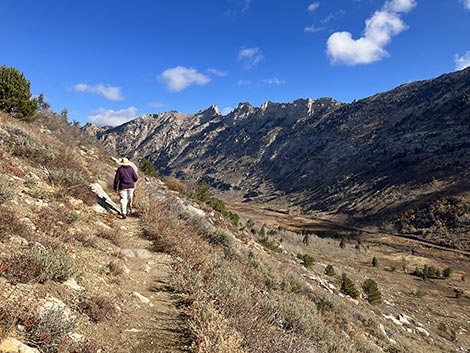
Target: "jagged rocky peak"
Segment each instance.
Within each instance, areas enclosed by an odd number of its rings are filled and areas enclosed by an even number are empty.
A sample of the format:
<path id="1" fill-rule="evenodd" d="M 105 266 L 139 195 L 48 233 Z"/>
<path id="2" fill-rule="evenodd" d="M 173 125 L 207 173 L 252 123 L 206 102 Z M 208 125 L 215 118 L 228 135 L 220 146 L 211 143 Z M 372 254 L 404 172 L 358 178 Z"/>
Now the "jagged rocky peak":
<path id="1" fill-rule="evenodd" d="M 265 102 L 261 105 L 260 109 L 263 111 L 267 110 L 270 106 L 274 105 L 275 103 L 271 101 L 267 101 Z"/>
<path id="2" fill-rule="evenodd" d="M 213 104 L 208 108 L 204 109 L 203 109 L 196 113 L 195 115 L 202 115 L 206 117 L 209 117 L 221 115 L 221 113 L 217 105 Z"/>
<path id="3" fill-rule="evenodd" d="M 98 126 L 94 124 L 90 123 L 86 123 L 82 128 L 81 126 L 81 130 L 86 133 L 93 136 L 104 131 L 108 130 L 112 128 L 112 126 Z"/>

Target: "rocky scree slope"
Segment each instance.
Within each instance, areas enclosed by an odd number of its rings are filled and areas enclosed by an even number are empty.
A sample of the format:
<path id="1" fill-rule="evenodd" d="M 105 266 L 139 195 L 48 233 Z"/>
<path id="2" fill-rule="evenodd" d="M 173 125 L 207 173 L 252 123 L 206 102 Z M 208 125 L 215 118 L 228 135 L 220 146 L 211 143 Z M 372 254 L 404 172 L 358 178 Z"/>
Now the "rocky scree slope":
<path id="1" fill-rule="evenodd" d="M 239 200 L 265 202 L 300 206 L 303 211 L 327 211 L 346 215 L 353 222 L 392 224 L 396 230 L 410 229 L 414 232 L 423 233 L 426 229 L 402 226 L 414 221 L 408 217 L 435 200 L 450 199 L 463 205 L 458 214 L 465 220 L 457 225 L 468 229 L 468 212 L 464 210 L 468 200 L 470 147 L 470 68 L 430 80 L 408 83 L 387 92 L 346 104 L 340 103 L 330 98 L 297 100 L 286 104 L 268 102 L 257 108 L 243 102 L 230 114 L 222 116 L 215 105 L 195 114 L 186 115 L 174 111 L 151 115 L 144 115 L 119 127 L 98 129 L 88 124 L 84 130 L 96 135 L 105 145 L 122 154 L 150 160 L 162 173 L 173 174 L 184 179 L 203 179 L 213 186 L 237 196 Z"/>

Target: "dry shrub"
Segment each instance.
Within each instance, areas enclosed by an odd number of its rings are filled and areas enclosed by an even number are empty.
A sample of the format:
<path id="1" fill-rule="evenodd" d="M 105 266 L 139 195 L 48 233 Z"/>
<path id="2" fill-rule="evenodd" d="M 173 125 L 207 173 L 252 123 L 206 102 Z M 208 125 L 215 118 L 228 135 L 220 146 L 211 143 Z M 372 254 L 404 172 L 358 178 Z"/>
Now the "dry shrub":
<path id="1" fill-rule="evenodd" d="M 29 345 L 40 348 L 41 352 L 50 353 L 55 353 L 70 352 L 70 348 L 73 344 L 67 334 L 75 328 L 76 324 L 75 320 L 64 313 L 64 309 L 60 308 L 54 308 L 44 312 L 33 321 L 25 325 L 27 340 Z"/>
<path id="2" fill-rule="evenodd" d="M 187 186 L 179 180 L 176 178 L 171 176 L 167 176 L 163 178 L 163 180 L 164 184 L 171 190 L 176 191 L 180 193 L 185 193 L 187 190 Z"/>
<path id="3" fill-rule="evenodd" d="M 16 235 L 22 237 L 27 238 L 30 236 L 31 232 L 27 225 L 21 222 L 17 216 L 12 209 L 8 208 L 0 208 L 0 239 L 3 239 L 7 237 L 12 235 Z"/>
<path id="4" fill-rule="evenodd" d="M 73 235 L 69 234 L 66 237 L 77 241 L 83 245 L 83 246 L 96 249 L 97 247 L 98 249 L 98 244 L 95 238 L 87 235 L 81 232 L 77 232 Z"/>
<path id="5" fill-rule="evenodd" d="M 77 273 L 77 268 L 72 258 L 66 253 L 60 250 L 49 250 L 38 246 L 20 254 L 15 254 L 5 261 L 6 263 L 5 276 L 13 283 L 21 283 L 36 282 L 43 283 L 49 280 L 60 282 L 64 281 L 71 277 Z"/>
<path id="6" fill-rule="evenodd" d="M 118 276 L 124 273 L 125 271 L 125 266 L 123 262 L 118 260 L 113 260 L 108 264 L 109 274 L 110 274 L 114 276 Z"/>
<path id="7" fill-rule="evenodd" d="M 197 301 L 191 308 L 192 319 L 190 324 L 196 338 L 193 343 L 193 347 L 196 352 L 205 353 L 242 353 L 246 351 L 243 348 L 243 337 L 231 324 L 223 315 L 219 313 L 211 302 L 204 305 Z"/>
<path id="8" fill-rule="evenodd" d="M 0 305 L 0 342 L 2 337 L 2 336 L 6 336 L 10 332 L 15 330 L 17 325 L 25 322 L 29 322 L 33 316 L 30 310 L 21 305 L 14 305 L 10 303 L 5 302 Z"/>
<path id="9" fill-rule="evenodd" d="M 38 138 L 29 130 L 24 127 L 22 127 L 18 124 L 7 124 L 2 128 L 9 134 L 8 141 L 8 148 L 13 155 L 31 161 L 36 164 L 44 164 L 51 160 L 56 159 L 58 156 L 59 152 L 49 144 Z"/>
<path id="10" fill-rule="evenodd" d="M 110 299 L 106 297 L 102 296 L 94 296 L 89 298 L 82 298 L 79 304 L 80 309 L 94 322 L 100 322 L 110 318 L 115 314 L 116 308 L 114 302 Z"/>
<path id="11" fill-rule="evenodd" d="M 294 266 L 278 263 L 275 253 L 270 256 L 258 255 L 251 252 L 237 250 L 237 256 L 226 256 L 225 247 L 235 248 L 237 244 L 226 241 L 233 239 L 226 232 L 210 230 L 205 222 L 187 216 L 179 209 L 177 204 L 167 200 L 163 203 L 146 198 L 147 206 L 141 216 L 147 235 L 155 239 L 158 247 L 179 259 L 174 265 L 175 273 L 172 277 L 171 287 L 186 293 L 190 299 L 188 310 L 191 317 L 191 329 L 194 335 L 194 352 L 264 352 L 268 353 L 339 352 L 359 351 L 364 352 L 378 352 L 376 345 L 360 339 L 350 342 L 345 337 L 356 337 L 368 332 L 373 337 L 375 332 L 368 330 L 361 322 L 352 326 L 348 307 L 338 301 L 334 296 L 308 285 L 303 277 L 295 274 Z M 382 346 L 389 347 L 385 341 Z"/>
<path id="12" fill-rule="evenodd" d="M 0 182 L 0 205 L 1 205 L 6 202 L 13 199 L 15 195 L 15 192 L 13 188 L 11 188 L 1 177 Z"/>
<path id="13" fill-rule="evenodd" d="M 119 234 L 112 230 L 100 230 L 96 235 L 101 238 L 104 239 L 108 240 L 113 244 L 117 246 L 121 246 L 119 245 L 121 244 Z"/>
<path id="14" fill-rule="evenodd" d="M 37 213 L 37 217 L 34 221 L 34 223 L 39 230 L 51 236 L 60 237 L 65 235 L 67 230 L 67 226 L 73 223 L 74 219 L 70 210 L 66 207 L 62 205 L 58 204 L 51 204 L 50 206 L 44 207 L 40 209 Z"/>
<path id="15" fill-rule="evenodd" d="M 15 124 L 9 124 L 4 126 L 4 130 L 8 135 L 8 145 L 6 145 L 11 154 L 29 161 L 33 164 L 42 166 L 47 173 L 51 184 L 61 189 L 59 195 L 66 194 L 81 199 L 88 205 L 90 205 L 96 202 L 96 196 L 90 190 L 89 185 L 91 180 L 88 172 L 85 167 L 81 164 L 81 160 L 78 155 L 70 148 L 66 147 L 48 136 L 37 137 L 29 128 Z"/>

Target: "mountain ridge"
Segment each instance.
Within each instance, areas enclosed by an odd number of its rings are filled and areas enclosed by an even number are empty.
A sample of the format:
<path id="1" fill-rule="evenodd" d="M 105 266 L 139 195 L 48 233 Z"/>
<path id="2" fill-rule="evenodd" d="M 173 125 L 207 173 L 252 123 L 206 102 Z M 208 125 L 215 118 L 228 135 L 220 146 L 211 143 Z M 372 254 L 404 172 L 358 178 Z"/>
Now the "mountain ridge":
<path id="1" fill-rule="evenodd" d="M 466 167 L 470 158 L 470 68 L 430 79 L 403 84 L 391 90 L 349 103 L 341 103 L 331 98 L 299 99 L 289 103 L 266 102 L 258 108 L 248 103 L 241 103 L 230 114 L 222 115 L 212 106 L 195 114 L 185 114 L 170 112 L 143 116 L 123 125 L 99 132 L 96 136 L 116 152 L 135 158 L 146 158 L 165 174 L 172 174 L 185 180 L 204 180 L 214 187 L 226 192 L 225 197 L 240 201 L 252 201 L 299 207 L 305 212 L 322 211 L 345 215 L 356 222 L 375 223 L 396 222 L 397 218 L 425 200 L 442 195 L 451 196 L 469 191 L 469 173 Z"/>

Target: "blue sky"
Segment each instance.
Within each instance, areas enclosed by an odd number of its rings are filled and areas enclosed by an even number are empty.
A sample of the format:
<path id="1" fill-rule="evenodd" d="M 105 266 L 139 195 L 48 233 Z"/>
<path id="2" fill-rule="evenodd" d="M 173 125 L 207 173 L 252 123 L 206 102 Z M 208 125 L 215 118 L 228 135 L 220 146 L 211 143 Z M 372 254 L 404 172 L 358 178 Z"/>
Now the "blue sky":
<path id="1" fill-rule="evenodd" d="M 80 0 L 1 0 L 0 45 L 0 63 L 19 68 L 31 82 L 32 94 L 43 93 L 54 110 L 59 112 L 66 106 L 70 118 L 83 124 L 88 121 L 103 125 L 117 125 L 143 114 L 174 110 L 192 114 L 215 103 L 224 114 L 245 101 L 259 107 L 265 101 L 290 102 L 296 99 L 330 97 L 343 102 L 348 102 L 388 90 L 407 82 L 435 77 L 470 65 L 470 0 L 324 0 L 314 1 L 292 0 Z"/>

